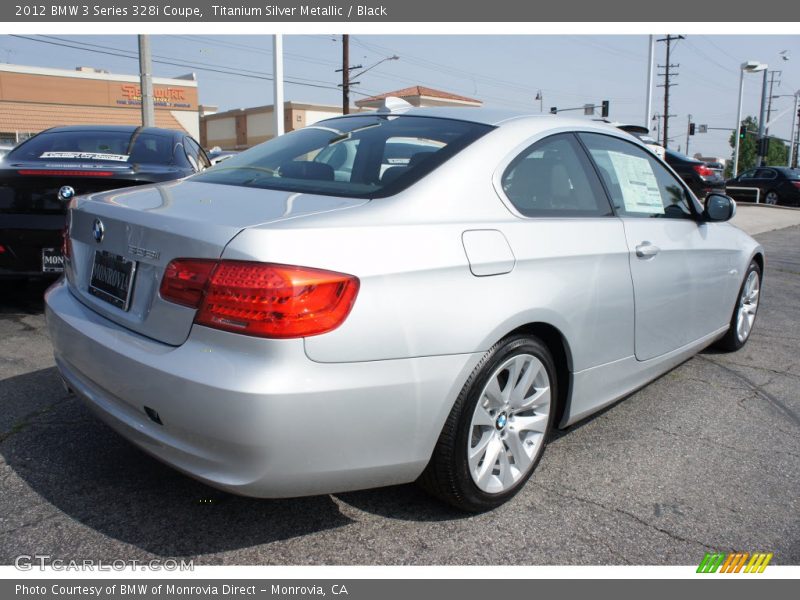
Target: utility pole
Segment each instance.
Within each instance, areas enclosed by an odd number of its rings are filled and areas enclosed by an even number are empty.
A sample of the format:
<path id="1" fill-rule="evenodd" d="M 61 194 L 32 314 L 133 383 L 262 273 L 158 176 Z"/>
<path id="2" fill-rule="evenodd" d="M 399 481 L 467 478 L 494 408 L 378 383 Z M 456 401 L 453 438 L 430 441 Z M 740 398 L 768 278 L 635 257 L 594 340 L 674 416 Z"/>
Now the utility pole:
<path id="1" fill-rule="evenodd" d="M 686 143 L 685 149 L 686 147 L 685 153 L 688 157 L 689 153 L 689 146 L 691 131 L 692 120 L 692 116 L 690 113 L 688 116 L 687 126 Z"/>
<path id="2" fill-rule="evenodd" d="M 792 124 L 790 138 L 790 148 L 787 166 L 791 168 L 795 162 L 796 152 L 795 148 L 796 144 L 796 136 L 800 131 L 796 124 L 800 124 L 800 90 L 794 93 L 794 112 L 792 116 Z M 799 147 L 797 151 L 800 151 Z"/>
<path id="3" fill-rule="evenodd" d="M 651 120 L 652 110 L 652 98 L 653 76 L 653 66 L 655 46 L 654 36 L 649 34 L 648 49 L 648 57 L 647 80 L 645 126 L 649 126 Z"/>
<path id="4" fill-rule="evenodd" d="M 349 34 L 343 34 L 342 39 L 342 46 L 343 50 L 342 57 L 342 90 L 343 114 L 349 114 L 349 107 L 350 103 L 349 99 L 350 85 L 349 77 L 350 73 L 349 56 Z"/>
<path id="5" fill-rule="evenodd" d="M 767 151 L 766 132 L 765 124 L 766 124 L 767 77 L 768 71 L 765 69 L 763 76 L 761 101 L 758 128 L 758 155 L 757 166 L 765 166 L 767 161 Z"/>
<path id="6" fill-rule="evenodd" d="M 275 121 L 275 136 L 278 137 L 284 134 L 284 106 L 283 73 L 283 55 L 282 34 L 273 34 L 273 84 L 274 88 L 273 92 L 273 113 Z"/>
<path id="7" fill-rule="evenodd" d="M 142 127 L 155 127 L 154 104 L 154 100 L 152 78 L 152 64 L 149 35 L 138 35 L 139 52 L 140 74 Z"/>
<path id="8" fill-rule="evenodd" d="M 777 74 L 778 78 L 777 84 L 779 88 L 781 83 L 780 76 L 782 75 L 782 71 L 776 71 L 769 71 L 769 89 L 766 122 L 769 123 L 771 116 L 771 109 L 772 101 L 775 96 L 773 96 L 773 87 L 775 83 L 775 77 Z M 765 130 L 765 135 L 768 135 L 769 130 L 767 126 Z"/>
<path id="9" fill-rule="evenodd" d="M 671 82 L 671 77 L 677 76 L 677 73 L 671 73 L 671 69 L 680 67 L 680 64 L 671 64 L 670 59 L 672 43 L 678 40 L 685 39 L 684 35 L 672 36 L 668 33 L 665 38 L 661 38 L 656 41 L 666 43 L 666 61 L 665 65 L 660 65 L 657 67 L 665 69 L 664 73 L 660 73 L 659 76 L 664 78 L 664 84 L 659 84 L 658 87 L 664 87 L 664 110 L 663 145 L 665 149 L 668 147 L 668 126 L 670 114 L 669 113 L 669 89 L 677 84 Z"/>

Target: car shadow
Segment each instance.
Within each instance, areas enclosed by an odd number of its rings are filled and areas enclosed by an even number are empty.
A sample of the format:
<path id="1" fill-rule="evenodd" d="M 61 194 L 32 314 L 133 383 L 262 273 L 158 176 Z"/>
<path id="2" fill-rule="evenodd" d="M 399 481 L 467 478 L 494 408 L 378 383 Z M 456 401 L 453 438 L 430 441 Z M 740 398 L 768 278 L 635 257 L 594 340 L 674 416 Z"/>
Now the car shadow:
<path id="1" fill-rule="evenodd" d="M 44 310 L 44 293 L 53 282 L 52 278 L 45 279 L 0 279 L 0 316 L 7 314 L 41 314 Z"/>
<path id="2" fill-rule="evenodd" d="M 30 404 L 28 412 L 16 402 L 11 402 L 17 413 L 0 434 L 0 454 L 14 472 L 31 490 L 18 486 L 27 497 L 6 493 L 0 494 L 0 513 L 11 515 L 40 504 L 43 499 L 71 519 L 100 533 L 158 556 L 194 557 L 251 547 L 345 526 L 351 522 L 329 495 L 287 500 L 264 500 L 237 496 L 214 489 L 181 474 L 139 450 L 96 419 L 79 400 L 63 391 L 56 368 L 49 368 L 0 381 L 0 406 L 5 406 L 9 400 L 35 393 L 47 397 Z M 48 550 L 55 558 L 55 548 L 16 548 L 15 552 Z M 270 563 L 270 556 L 259 556 L 259 562 Z M 11 556 L 4 556 L 0 562 L 12 560 Z"/>

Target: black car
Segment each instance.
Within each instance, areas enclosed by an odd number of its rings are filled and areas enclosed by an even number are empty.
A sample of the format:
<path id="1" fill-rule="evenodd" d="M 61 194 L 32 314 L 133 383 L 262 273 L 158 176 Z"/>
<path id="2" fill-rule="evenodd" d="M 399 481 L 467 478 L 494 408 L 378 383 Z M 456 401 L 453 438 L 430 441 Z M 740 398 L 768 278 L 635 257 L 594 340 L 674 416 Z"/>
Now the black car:
<path id="1" fill-rule="evenodd" d="M 703 200 L 709 193 L 725 193 L 725 180 L 721 175 L 702 161 L 684 155 L 672 150 L 667 149 L 665 153 L 665 161 L 670 165 L 689 187 L 698 199 Z"/>
<path id="2" fill-rule="evenodd" d="M 211 165 L 208 158 L 197 142 L 183 132 L 165 129 L 128 126 L 71 126 L 45 130 L 14 148 L 0 163 L 0 277 L 57 274 L 63 271 L 62 238 L 68 201 L 73 196 L 112 189 L 166 181 L 186 177 Z"/>
<path id="3" fill-rule="evenodd" d="M 772 205 L 800 206 L 800 169 L 793 169 L 786 167 L 758 167 L 746 171 L 734 178 L 727 181 L 727 193 L 737 201 L 752 202 L 756 200 L 756 189 L 758 189 L 759 202 Z M 736 189 L 738 188 L 752 188 L 750 189 Z"/>

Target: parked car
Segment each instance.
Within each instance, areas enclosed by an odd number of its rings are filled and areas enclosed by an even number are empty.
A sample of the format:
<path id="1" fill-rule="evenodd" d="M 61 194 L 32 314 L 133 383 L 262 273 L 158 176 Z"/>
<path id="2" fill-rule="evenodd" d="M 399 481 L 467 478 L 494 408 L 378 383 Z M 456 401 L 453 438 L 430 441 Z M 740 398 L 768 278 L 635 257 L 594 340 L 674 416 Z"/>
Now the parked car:
<path id="1" fill-rule="evenodd" d="M 665 153 L 665 160 L 678 174 L 695 194 L 701 200 L 711 193 L 725 193 L 725 181 L 721 174 L 712 169 L 704 162 L 679 153 L 673 150 L 667 149 Z"/>
<path id="2" fill-rule="evenodd" d="M 194 139 L 182 132 L 164 129 L 117 126 L 74 126 L 53 128 L 40 133 L 17 146 L 0 163 L 0 277 L 57 275 L 63 271 L 62 234 L 64 229 L 67 203 L 74 195 L 178 179 L 197 172 L 210 165 L 204 152 Z"/>
<path id="3" fill-rule="evenodd" d="M 756 200 L 755 189 L 759 191 L 758 198 L 760 202 L 771 205 L 800 206 L 800 169 L 793 169 L 786 167 L 760 167 L 747 170 L 736 177 L 728 180 L 726 184 L 729 194 L 738 201 L 752 202 Z M 736 189 L 737 188 L 755 188 L 750 190 Z"/>
<path id="4" fill-rule="evenodd" d="M 384 110 L 329 119 L 272 140 L 227 160 L 225 165 L 174 183 L 92 194 L 71 201 L 65 276 L 46 293 L 47 322 L 58 368 L 67 385 L 112 427 L 153 456 L 212 486 L 253 497 L 282 497 L 329 493 L 415 481 L 452 505 L 475 512 L 496 507 L 516 494 L 533 472 L 554 429 L 571 425 L 621 398 L 715 342 L 730 351 L 746 344 L 756 318 L 764 253 L 758 243 L 727 222 L 736 206 L 727 196 L 710 195 L 703 207 L 676 174 L 641 144 L 615 127 L 588 121 L 478 109 L 413 108 L 399 113 Z M 384 169 L 385 149 L 399 139 L 419 147 L 404 163 Z M 347 143 L 355 153 L 348 179 L 335 176 L 342 159 L 329 149 Z"/>
<path id="5" fill-rule="evenodd" d="M 614 123 L 618 128 L 636 137 L 660 158 L 664 161 L 665 155 L 665 148 L 655 139 L 651 136 L 647 127 L 642 126 Z"/>

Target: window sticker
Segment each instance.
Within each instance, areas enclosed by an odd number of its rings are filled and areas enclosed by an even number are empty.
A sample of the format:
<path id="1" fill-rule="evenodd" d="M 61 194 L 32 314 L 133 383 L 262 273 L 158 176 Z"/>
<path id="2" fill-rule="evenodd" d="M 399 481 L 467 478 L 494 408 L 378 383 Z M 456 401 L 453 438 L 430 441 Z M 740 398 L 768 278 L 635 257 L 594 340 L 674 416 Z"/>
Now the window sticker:
<path id="1" fill-rule="evenodd" d="M 87 152 L 53 151 L 49 151 L 42 154 L 39 158 L 46 159 L 69 159 L 92 160 L 97 160 L 123 162 L 128 161 L 129 155 L 103 153 Z"/>
<path id="2" fill-rule="evenodd" d="M 664 207 L 661 194 L 655 174 L 648 159 L 609 150 L 608 154 L 615 170 L 623 198 L 625 210 L 632 213 L 664 214 Z"/>

